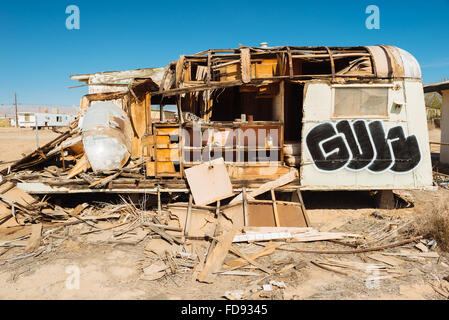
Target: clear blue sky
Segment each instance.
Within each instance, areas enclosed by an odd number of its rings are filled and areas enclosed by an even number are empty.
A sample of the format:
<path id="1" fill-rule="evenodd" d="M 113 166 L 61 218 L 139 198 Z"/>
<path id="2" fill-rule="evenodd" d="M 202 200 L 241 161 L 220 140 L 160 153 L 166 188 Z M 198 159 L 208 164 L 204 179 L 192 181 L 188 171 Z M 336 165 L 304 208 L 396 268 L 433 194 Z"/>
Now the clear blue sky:
<path id="1" fill-rule="evenodd" d="M 180 54 L 189 54 L 212 48 L 233 48 L 240 44 L 254 46 L 265 41 L 272 45 L 318 45 L 337 46 L 387 44 L 398 46 L 411 52 L 421 64 L 425 82 L 436 82 L 449 76 L 449 0 L 409 1 L 352 0 L 342 1 L 264 1 L 229 0 L 225 1 L 98 1 L 63 0 L 55 1 L 0 1 L 0 105 L 11 105 L 16 90 L 21 105 L 78 105 L 81 96 L 87 93 L 87 88 L 67 89 L 78 82 L 70 80 L 69 75 L 74 74 L 164 66 L 169 62 L 177 59 Z M 373 3 L 380 8 L 380 30 L 368 30 L 365 26 L 365 8 Z M 76 4 L 80 9 L 80 30 L 66 30 L 66 6 Z"/>

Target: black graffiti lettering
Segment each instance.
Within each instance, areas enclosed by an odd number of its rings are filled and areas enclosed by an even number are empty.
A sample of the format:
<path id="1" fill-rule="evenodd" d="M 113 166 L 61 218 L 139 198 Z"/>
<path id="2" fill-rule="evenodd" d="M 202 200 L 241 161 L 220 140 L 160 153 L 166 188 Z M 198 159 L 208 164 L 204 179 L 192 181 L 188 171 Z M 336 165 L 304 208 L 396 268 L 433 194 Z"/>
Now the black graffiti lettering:
<path id="1" fill-rule="evenodd" d="M 382 121 L 373 121 L 368 124 L 363 120 L 358 120 L 351 122 L 344 120 L 337 123 L 335 126 L 331 123 L 324 123 L 314 127 L 306 136 L 306 143 L 315 165 L 318 169 L 326 171 L 334 171 L 344 167 L 350 170 L 362 170 L 366 168 L 371 172 L 378 173 L 388 170 L 397 173 L 403 173 L 408 172 L 417 167 L 421 160 L 421 154 L 417 138 L 414 134 L 406 137 L 402 126 L 392 127 L 386 135 Z"/>
<path id="2" fill-rule="evenodd" d="M 402 127 L 395 127 L 390 129 L 388 134 L 388 138 L 391 142 L 392 147 L 395 159 L 395 163 L 392 167 L 391 170 L 395 172 L 407 172 L 411 170 L 418 165 L 421 159 L 421 156 L 417 139 L 415 135 L 412 135 L 406 138 Z"/>
<path id="3" fill-rule="evenodd" d="M 382 172 L 388 169 L 391 165 L 393 161 L 392 155 L 390 150 L 384 129 L 381 121 L 374 121 L 369 123 L 368 128 L 369 126 L 370 133 L 373 140 L 376 151 L 376 158 L 373 162 L 368 168 L 371 172 Z"/>
<path id="4" fill-rule="evenodd" d="M 364 121 L 357 121 L 353 123 L 353 129 L 351 128 L 351 124 L 346 120 L 338 122 L 336 126 L 338 132 L 342 133 L 345 135 L 347 143 L 352 153 L 352 159 L 346 167 L 352 170 L 360 170 L 364 168 L 370 164 L 374 156 L 374 151 L 373 146 L 370 139 L 369 134 Z"/>
<path id="5" fill-rule="evenodd" d="M 332 124 L 326 123 L 317 126 L 310 131 L 306 139 L 307 146 L 317 168 L 327 171 L 334 171 L 344 167 L 349 161 L 350 157 L 350 153 L 343 138 L 338 135 Z M 320 146 L 322 141 L 326 141 Z"/>

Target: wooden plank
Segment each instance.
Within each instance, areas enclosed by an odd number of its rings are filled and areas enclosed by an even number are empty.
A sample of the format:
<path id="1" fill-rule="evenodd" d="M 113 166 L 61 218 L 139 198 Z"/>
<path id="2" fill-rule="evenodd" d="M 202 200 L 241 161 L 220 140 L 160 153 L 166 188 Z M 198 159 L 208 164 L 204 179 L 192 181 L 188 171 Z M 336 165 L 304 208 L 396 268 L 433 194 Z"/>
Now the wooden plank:
<path id="1" fill-rule="evenodd" d="M 278 227 L 280 226 L 280 224 L 278 212 L 274 190 L 275 189 L 271 189 L 271 193 L 273 209 L 275 221 L 275 226 Z"/>
<path id="2" fill-rule="evenodd" d="M 141 103 L 137 102 L 132 102 L 130 105 L 129 114 L 130 112 L 130 117 L 134 133 L 139 139 L 142 138 L 145 133 L 146 129 L 146 124 L 145 119 L 146 121 L 145 110 L 145 102 Z"/>
<path id="3" fill-rule="evenodd" d="M 198 281 L 211 283 L 214 281 L 213 274 L 214 273 L 220 270 L 221 267 L 232 244 L 232 241 L 236 233 L 236 230 L 232 229 L 225 232 L 218 237 L 218 242 L 208 257 L 202 270 L 199 274 L 197 278 Z"/>
<path id="4" fill-rule="evenodd" d="M 278 240 L 283 239 L 283 240 L 287 239 L 291 239 L 293 237 L 291 233 L 289 232 L 270 232 L 268 233 L 250 233 L 238 235 L 235 236 L 233 241 L 234 243 L 241 242 L 246 242 L 265 241 Z"/>
<path id="5" fill-rule="evenodd" d="M 179 149 L 161 149 L 157 148 L 156 151 L 158 162 L 163 161 L 179 161 L 180 157 L 179 153 Z"/>
<path id="6" fill-rule="evenodd" d="M 250 49 L 248 48 L 243 48 L 239 51 L 241 51 L 240 55 L 241 71 L 241 78 L 244 84 L 245 83 L 249 83 L 251 80 L 251 66 L 250 53 Z"/>
<path id="7" fill-rule="evenodd" d="M 41 241 L 42 235 L 42 224 L 40 223 L 38 224 L 33 224 L 31 227 L 31 235 L 29 239 L 28 240 L 24 253 L 29 253 L 33 252 L 38 249 Z"/>
<path id="8" fill-rule="evenodd" d="M 17 187 L 15 187 L 5 192 L 2 196 L 8 201 L 20 204 L 22 206 L 27 207 L 32 204 L 36 202 L 36 199 L 35 199 L 30 195 L 28 193 Z"/>
<path id="9" fill-rule="evenodd" d="M 246 255 L 251 259 L 254 260 L 263 256 L 266 256 L 272 254 L 276 249 L 277 248 L 282 245 L 281 243 L 278 243 L 274 244 L 269 244 L 262 249 L 255 253 Z M 225 263 L 225 267 L 226 266 L 230 268 L 236 268 L 244 266 L 249 264 L 249 262 L 245 259 L 241 258 L 237 258 L 232 260 Z"/>
<path id="10" fill-rule="evenodd" d="M 245 254 L 241 252 L 236 248 L 232 246 L 230 247 L 230 251 L 234 253 L 244 259 L 251 264 L 265 272 L 272 275 L 273 271 L 267 268 L 261 264 L 255 261 Z"/>
<path id="11" fill-rule="evenodd" d="M 248 224 L 248 202 L 246 192 L 246 187 L 244 187 L 242 188 L 243 202 L 243 210 L 244 226 L 247 226 Z"/>
<path id="12" fill-rule="evenodd" d="M 257 196 L 264 193 L 276 188 L 287 184 L 293 181 L 297 176 L 297 171 L 295 170 L 291 170 L 290 172 L 284 175 L 273 181 L 268 182 L 262 185 L 258 188 L 254 190 L 247 194 L 248 195 L 248 199 L 253 199 Z M 233 199 L 230 203 L 235 203 L 242 200 L 242 194 L 239 194 L 238 196 Z"/>
<path id="13" fill-rule="evenodd" d="M 184 231 L 185 236 L 188 236 L 189 228 L 190 227 L 191 215 L 193 201 L 193 197 L 191 193 L 189 195 L 189 201 L 186 215 L 186 219 Z"/>
<path id="14" fill-rule="evenodd" d="M 219 200 L 224 199 L 233 195 L 233 190 L 231 182 L 225 166 L 223 157 L 210 161 L 212 162 L 202 164 L 185 170 L 186 177 L 195 201 L 195 204 L 200 205 L 206 205 Z"/>
<path id="15" fill-rule="evenodd" d="M 302 194 L 300 189 L 297 189 L 296 192 L 297 192 L 297 196 L 301 205 L 303 214 L 306 221 L 306 225 L 309 226 L 311 225 L 310 219 L 308 215 L 306 210 L 304 201 L 303 200 Z"/>

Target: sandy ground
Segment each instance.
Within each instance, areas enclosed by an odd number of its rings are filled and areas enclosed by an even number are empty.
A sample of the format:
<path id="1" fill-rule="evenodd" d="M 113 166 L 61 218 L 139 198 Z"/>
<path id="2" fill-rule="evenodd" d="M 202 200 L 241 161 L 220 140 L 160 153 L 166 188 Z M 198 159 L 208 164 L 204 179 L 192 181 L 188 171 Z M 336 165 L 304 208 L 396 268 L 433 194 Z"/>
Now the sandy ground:
<path id="1" fill-rule="evenodd" d="M 156 258 L 147 256 L 144 249 L 150 240 L 146 239 L 137 245 L 103 245 L 86 244 L 97 240 L 93 234 L 83 238 L 74 238 L 69 234 L 62 239 L 55 239 L 55 247 L 51 246 L 39 256 L 6 262 L 8 258 L 15 257 L 17 253 L 0 250 L 0 299 L 223 299 L 224 291 L 243 289 L 258 277 L 221 275 L 213 285 L 200 283 L 193 280 L 191 271 L 179 270 L 177 274 L 154 281 L 141 280 L 142 264 Z M 272 267 L 289 261 L 300 266 L 289 270 L 285 273 L 273 275 L 268 280 L 284 281 L 286 287 L 257 295 L 253 299 L 445 299 L 433 290 L 430 283 L 449 275 L 449 257 L 443 252 L 438 260 L 433 258 L 404 259 L 400 267 L 401 275 L 394 278 L 381 279 L 373 286 L 368 275 L 348 271 L 349 276 L 322 269 L 309 262 L 324 258 L 315 254 L 305 254 L 276 251 L 270 255 L 256 260 L 265 266 Z M 416 215 L 430 210 L 439 203 L 449 202 L 449 190 L 415 191 L 409 193 L 414 199 L 414 207 L 394 210 L 379 210 L 388 218 L 381 221 L 370 215 L 376 210 L 372 198 L 363 193 L 315 193 L 304 195 L 313 227 L 319 228 L 337 219 L 348 219 L 346 223 L 332 231 L 339 231 L 372 235 L 392 221 L 404 221 Z M 33 151 L 35 144 L 35 137 L 33 131 L 0 128 L 0 161 L 16 160 L 23 152 Z M 329 242 L 290 244 L 289 248 L 316 250 L 347 250 L 352 248 Z M 345 255 L 333 255 L 324 257 L 344 261 L 375 263 L 366 253 Z M 39 140 L 43 143 L 58 135 L 49 131 L 41 131 Z M 415 252 L 419 252 L 412 244 L 403 247 L 387 250 L 394 253 L 405 249 Z M 240 245 L 241 250 L 248 253 L 258 249 L 255 245 Z M 79 270 L 79 286 L 72 280 Z M 206 249 L 204 242 L 197 242 L 195 246 Z M 88 226 L 79 224 L 80 232 Z M 438 137 L 437 131 L 430 134 Z"/>
<path id="2" fill-rule="evenodd" d="M 30 128 L 12 128 L 0 127 L 0 161 L 3 162 L 17 160 L 21 158 L 23 154 L 28 154 L 36 149 L 36 131 Z M 42 146 L 58 136 L 58 134 L 48 129 L 38 130 L 38 136 L 39 146 Z"/>

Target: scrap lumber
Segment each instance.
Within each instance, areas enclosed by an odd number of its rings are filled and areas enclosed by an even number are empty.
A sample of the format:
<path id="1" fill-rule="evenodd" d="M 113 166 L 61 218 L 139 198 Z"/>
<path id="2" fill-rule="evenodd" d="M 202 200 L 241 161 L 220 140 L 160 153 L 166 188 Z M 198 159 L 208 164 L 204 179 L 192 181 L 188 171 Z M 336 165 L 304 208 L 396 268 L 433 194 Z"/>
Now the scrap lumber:
<path id="1" fill-rule="evenodd" d="M 208 257 L 201 272 L 197 275 L 197 280 L 201 282 L 213 283 L 214 280 L 212 274 L 219 271 L 225 259 L 227 254 L 231 247 L 233 238 L 234 238 L 236 231 L 235 229 L 231 229 L 222 233 L 218 238 L 218 242 Z"/>
<path id="2" fill-rule="evenodd" d="M 83 157 L 78 160 L 75 165 L 69 172 L 67 175 L 67 178 L 70 179 L 80 174 L 85 172 L 90 168 L 90 164 L 89 162 L 86 154 L 84 154 Z"/>
<path id="3" fill-rule="evenodd" d="M 310 227 L 303 227 L 305 228 L 299 227 L 263 227 L 245 226 L 243 229 L 245 233 L 276 233 L 280 232 L 283 233 L 288 232 L 293 235 L 293 234 L 309 232 L 314 230 L 316 230 Z"/>
<path id="4" fill-rule="evenodd" d="M 181 241 L 175 237 L 173 237 L 161 229 L 152 225 L 148 224 L 146 226 L 153 232 L 158 234 L 165 240 L 171 244 L 175 243 L 180 244 L 183 242 Z"/>
<path id="5" fill-rule="evenodd" d="M 229 197 L 233 195 L 233 189 L 223 158 L 218 158 L 206 163 L 195 166 L 185 170 L 185 174 L 192 194 L 196 205 L 206 205 Z"/>
<path id="6" fill-rule="evenodd" d="M 120 169 L 119 171 L 107 177 L 101 179 L 94 182 L 89 185 L 89 188 L 97 188 L 97 189 L 105 186 L 110 182 L 119 176 L 122 172 Z"/>
<path id="7" fill-rule="evenodd" d="M 345 272 L 338 270 L 335 269 L 328 266 L 327 266 L 315 261 L 311 261 L 311 263 L 318 267 L 328 271 L 334 272 L 340 274 L 347 276 L 349 276 L 349 274 Z"/>
<path id="8" fill-rule="evenodd" d="M 293 235 L 291 242 L 312 242 L 317 241 L 336 240 L 343 239 L 346 237 L 361 237 L 360 235 L 356 234 L 341 233 L 321 232 L 316 231 L 312 231 L 310 232 Z"/>
<path id="9" fill-rule="evenodd" d="M 243 83 L 249 83 L 251 80 L 251 64 L 250 49 L 248 48 L 241 48 L 240 50 L 241 78 Z"/>
<path id="10" fill-rule="evenodd" d="M 31 227 L 31 235 L 28 241 L 24 251 L 25 254 L 30 253 L 35 251 L 39 248 L 42 236 L 42 225 L 43 224 L 39 223 L 37 224 L 33 224 Z"/>
<path id="11" fill-rule="evenodd" d="M 232 246 L 230 248 L 230 251 L 241 257 L 241 258 L 245 260 L 249 263 L 265 272 L 269 274 L 271 274 L 274 272 L 268 268 L 257 262 L 247 255 L 239 251 L 236 247 Z"/>
<path id="12" fill-rule="evenodd" d="M 277 243 L 275 244 L 270 244 L 266 246 L 262 249 L 255 253 L 247 255 L 250 259 L 254 260 L 260 257 L 272 254 L 281 244 Z M 225 263 L 225 267 L 234 268 L 236 268 L 244 266 L 249 264 L 249 263 L 246 259 L 242 258 L 237 258 L 232 260 Z"/>
<path id="13" fill-rule="evenodd" d="M 273 181 L 268 182 L 262 185 L 256 189 L 246 194 L 249 200 L 254 200 L 255 197 L 259 195 L 269 191 L 276 188 L 280 187 L 289 183 L 296 179 L 297 175 L 297 171 L 295 170 L 291 170 L 290 172 Z M 243 200 L 243 193 L 241 193 L 233 199 L 230 203 L 231 204 L 236 203 Z"/>
<path id="14" fill-rule="evenodd" d="M 271 189 L 270 191 L 271 193 L 273 209 L 275 221 L 275 226 L 278 227 L 280 226 L 280 223 L 278 211 L 276 200 L 274 189 Z"/>
<path id="15" fill-rule="evenodd" d="M 289 232 L 272 232 L 270 233 L 252 233 L 236 235 L 233 240 L 233 243 L 242 242 L 268 241 L 275 240 L 281 240 L 292 239 L 293 237 L 291 233 Z"/>
<path id="16" fill-rule="evenodd" d="M 69 212 L 69 215 L 73 217 L 73 216 L 77 216 L 85 209 L 90 205 L 88 203 L 84 203 L 76 206 L 73 210 Z"/>
<path id="17" fill-rule="evenodd" d="M 189 229 L 190 225 L 191 215 L 193 199 L 193 197 L 191 193 L 189 195 L 189 201 L 187 210 L 186 214 L 186 218 L 184 232 L 185 235 L 188 236 Z"/>
<path id="18" fill-rule="evenodd" d="M 390 244 L 371 248 L 364 248 L 352 250 L 343 250 L 339 251 L 327 250 L 322 251 L 318 250 L 303 250 L 293 249 L 277 248 L 277 250 L 282 251 L 300 253 L 323 254 L 352 254 L 369 252 L 376 251 L 380 251 L 385 249 L 392 248 L 404 245 L 409 243 L 414 242 L 423 238 L 422 236 L 418 236 L 413 238 Z"/>
<path id="19" fill-rule="evenodd" d="M 2 200 L 9 202 L 7 203 L 12 203 L 17 204 L 24 207 L 27 207 L 35 203 L 36 203 L 36 199 L 34 198 L 26 192 L 21 189 L 17 187 L 14 187 L 2 194 Z"/>

